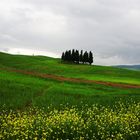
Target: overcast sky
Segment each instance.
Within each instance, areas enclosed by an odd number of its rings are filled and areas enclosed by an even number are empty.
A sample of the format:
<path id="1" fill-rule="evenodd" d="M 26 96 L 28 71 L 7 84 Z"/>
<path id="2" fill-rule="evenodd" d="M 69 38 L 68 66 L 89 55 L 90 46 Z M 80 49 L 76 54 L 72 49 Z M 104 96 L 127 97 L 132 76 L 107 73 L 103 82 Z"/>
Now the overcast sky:
<path id="1" fill-rule="evenodd" d="M 4 51 L 9 53 L 30 54 L 38 54 L 47 55 L 55 57 L 60 57 L 62 51 L 69 49 L 77 49 L 81 50 L 93 51 L 95 64 L 104 65 L 127 64 L 140 64 L 140 0 L 0 0 L 0 51 Z"/>

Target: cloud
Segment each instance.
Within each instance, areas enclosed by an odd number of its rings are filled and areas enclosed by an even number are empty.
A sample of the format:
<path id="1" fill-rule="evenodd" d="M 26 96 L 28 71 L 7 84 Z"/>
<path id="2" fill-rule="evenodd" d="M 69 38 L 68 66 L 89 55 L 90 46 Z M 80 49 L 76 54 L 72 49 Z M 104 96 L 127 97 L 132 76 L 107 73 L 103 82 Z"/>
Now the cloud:
<path id="1" fill-rule="evenodd" d="M 139 29 L 140 21 L 140 0 L 123 0 L 125 1 L 117 0 L 105 0 L 107 1 L 101 0 L 59 0 L 27 0 L 29 1 L 21 0 L 1 0 L 0 3 L 0 50 L 5 50 L 9 49 L 10 51 L 19 49 L 22 54 L 23 49 L 32 51 L 41 52 L 51 52 L 50 55 L 55 56 L 60 56 L 62 51 L 69 49 L 76 48 L 74 49 L 92 50 L 95 55 L 95 63 L 104 65 L 121 64 L 131 64 L 140 63 L 140 55 L 137 53 L 140 52 L 140 42 L 139 38 L 140 34 L 140 27 Z"/>

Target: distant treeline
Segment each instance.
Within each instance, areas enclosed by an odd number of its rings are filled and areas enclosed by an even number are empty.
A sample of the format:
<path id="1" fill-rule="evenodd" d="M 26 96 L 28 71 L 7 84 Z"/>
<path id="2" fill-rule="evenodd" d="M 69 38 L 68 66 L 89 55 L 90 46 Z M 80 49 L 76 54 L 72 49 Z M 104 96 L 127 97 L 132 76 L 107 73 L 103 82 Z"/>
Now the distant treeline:
<path id="1" fill-rule="evenodd" d="M 79 54 L 79 50 L 76 50 L 72 49 L 74 50 L 69 50 L 62 53 L 61 61 L 62 60 L 63 61 L 67 61 L 79 64 L 80 63 L 89 63 L 91 65 L 93 62 L 93 54 L 90 50 L 90 52 L 85 51 L 84 53 L 82 49 Z"/>

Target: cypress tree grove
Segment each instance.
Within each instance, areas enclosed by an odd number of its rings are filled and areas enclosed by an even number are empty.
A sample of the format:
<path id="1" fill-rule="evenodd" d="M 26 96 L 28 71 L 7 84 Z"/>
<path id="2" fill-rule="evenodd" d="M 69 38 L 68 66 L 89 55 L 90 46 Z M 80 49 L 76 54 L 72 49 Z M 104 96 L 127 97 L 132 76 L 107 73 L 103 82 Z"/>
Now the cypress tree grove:
<path id="1" fill-rule="evenodd" d="M 79 50 L 76 50 L 72 49 L 74 50 L 69 50 L 65 52 L 62 53 L 61 59 L 62 61 L 66 61 L 75 63 L 79 64 L 80 63 L 89 63 L 91 65 L 93 62 L 93 55 L 91 51 L 88 53 L 86 50 L 83 54 L 83 50 L 82 49 L 79 55 Z"/>

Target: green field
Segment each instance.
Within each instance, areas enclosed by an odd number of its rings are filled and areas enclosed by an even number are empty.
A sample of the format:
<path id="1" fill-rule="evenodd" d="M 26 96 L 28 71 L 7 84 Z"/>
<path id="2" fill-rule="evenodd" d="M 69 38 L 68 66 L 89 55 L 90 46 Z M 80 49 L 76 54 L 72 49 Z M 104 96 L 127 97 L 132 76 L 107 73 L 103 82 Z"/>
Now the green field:
<path id="1" fill-rule="evenodd" d="M 28 56 L 12 55 L 1 53 L 0 54 L 0 66 L 3 67 L 13 68 L 25 70 L 38 72 L 43 73 L 58 75 L 67 77 L 80 78 L 93 80 L 106 81 L 117 82 L 121 83 L 125 83 L 140 84 L 140 73 L 139 71 L 123 70 L 125 69 L 111 67 L 105 66 L 95 66 L 71 64 L 67 64 L 61 63 L 60 59 L 56 59 L 42 56 Z"/>
<path id="2" fill-rule="evenodd" d="M 8 108 L 21 108 L 29 105 L 38 106 L 45 106 L 51 104 L 57 106 L 60 104 L 67 104 L 65 103 L 74 104 L 78 104 L 83 101 L 90 104 L 97 103 L 108 104 L 112 104 L 116 99 L 123 98 L 128 99 L 131 97 L 138 101 L 140 97 L 140 88 L 125 88 L 108 86 L 94 83 L 94 84 L 77 83 L 66 81 L 67 82 L 61 81 L 62 82 L 52 79 L 43 78 L 9 71 L 4 70 L 7 69 L 15 69 L 35 72 L 51 74 L 60 76 L 77 78 L 93 80 L 100 81 L 108 81 L 117 83 L 134 84 L 140 84 L 140 72 L 136 71 L 126 70 L 118 68 L 103 66 L 92 66 L 80 64 L 81 65 L 71 64 L 65 64 L 60 61 L 60 59 L 56 59 L 42 56 L 26 56 L 12 55 L 0 53 L 0 65 L 2 69 L 0 71 L 0 93 L 1 101 L 0 103 L 1 107 L 4 103 Z"/>
<path id="3" fill-rule="evenodd" d="M 140 71 L 135 71 L 118 68 L 116 68 L 109 66 L 92 66 L 80 64 L 72 64 L 61 62 L 61 60 L 43 56 L 35 56 L 13 55 L 2 53 L 0 53 L 0 106 L 1 114 L 4 111 L 8 112 L 11 110 L 17 112 L 17 111 L 24 112 L 29 109 L 34 108 L 42 109 L 46 112 L 57 110 L 58 114 L 56 115 L 61 116 L 61 112 L 58 112 L 64 110 L 64 114 L 68 107 L 70 109 L 74 107 L 79 116 L 84 117 L 79 114 L 80 110 L 88 111 L 84 108 L 92 108 L 92 106 L 96 104 L 99 110 L 103 111 L 105 113 L 104 107 L 114 110 L 114 113 L 120 112 L 124 115 L 118 117 L 123 118 L 128 117 L 128 120 L 131 122 L 131 117 L 125 116 L 125 113 L 137 119 L 134 123 L 139 122 L 140 100 Z M 117 129 L 113 130 L 113 134 L 117 139 L 121 139 L 122 136 L 125 139 L 135 139 L 139 138 L 139 130 L 140 124 L 137 123 L 136 129 L 131 128 L 127 133 L 127 135 L 121 130 Z M 1 129 L 0 139 L 17 139 L 19 134 L 14 138 L 11 133 L 7 138 L 8 131 L 4 136 L 4 131 Z M 109 137 L 107 133 L 108 131 L 107 129 L 98 137 L 96 133 L 96 138 L 103 139 L 102 134 L 105 138 Z M 120 107 L 117 111 L 116 103 L 122 102 L 119 104 L 124 104 L 125 109 L 121 112 Z M 73 135 L 79 139 L 83 139 L 90 139 L 79 133 Z M 36 139 L 43 139 L 42 135 L 43 135 L 42 128 L 40 133 L 39 131 Z M 128 128 L 132 125 L 131 123 L 127 126 L 123 121 L 120 126 Z M 51 78 L 44 77 L 45 74 L 50 75 L 55 77 Z M 6 118 L 2 116 L 0 122 L 2 122 L 4 129 L 4 122 L 1 121 Z M 137 105 L 135 112 L 134 114 L 131 112 Z M 66 135 L 65 138 L 72 138 L 72 136 Z M 90 130 L 90 128 L 88 129 L 83 128 L 85 132 Z M 57 139 L 51 136 L 47 139 Z M 132 106 L 130 110 L 127 110 L 128 106 Z M 128 135 L 130 131 L 134 133 L 132 135 Z M 27 139 L 31 139 L 36 136 L 34 134 L 32 138 L 27 137 Z M 59 131 L 55 128 L 52 128 L 53 131 Z M 111 124 L 111 125 L 112 129 L 116 126 Z M 99 115 L 103 117 L 102 114 L 95 112 Z M 75 82 L 74 79 L 78 79 L 78 82 Z M 47 129 L 45 125 L 43 129 Z M 60 77 L 57 80 L 56 76 Z M 10 130 L 14 133 L 15 130 Z M 115 134 L 115 131 L 120 133 Z M 69 80 L 70 77 L 73 80 Z M 34 128 L 37 130 L 40 128 Z M 32 112 L 29 116 L 31 117 Z M 9 127 L 9 124 L 6 126 Z M 29 72 L 29 74 L 25 73 Z M 74 113 L 73 111 L 71 115 Z M 78 124 L 82 124 L 81 122 Z M 98 132 L 102 132 L 101 130 Z M 38 121 L 38 115 L 37 118 Z"/>

